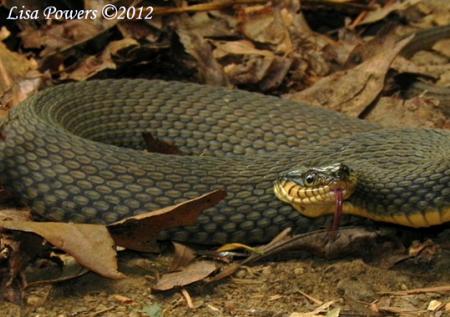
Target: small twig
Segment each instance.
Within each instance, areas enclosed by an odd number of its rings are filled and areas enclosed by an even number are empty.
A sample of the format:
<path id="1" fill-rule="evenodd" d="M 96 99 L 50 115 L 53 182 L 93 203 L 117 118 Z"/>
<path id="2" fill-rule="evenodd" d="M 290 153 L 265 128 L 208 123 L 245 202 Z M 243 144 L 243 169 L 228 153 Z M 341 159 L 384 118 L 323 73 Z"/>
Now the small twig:
<path id="1" fill-rule="evenodd" d="M 443 285 L 445 286 L 440 286 L 423 288 L 419 288 L 402 291 L 382 292 L 378 294 L 385 295 L 396 295 L 401 296 L 414 294 L 423 293 L 433 293 L 450 292 L 450 285 Z"/>
<path id="2" fill-rule="evenodd" d="M 104 313 L 112 310 L 117 307 L 115 306 L 110 306 L 112 307 L 108 307 L 103 309 L 96 312 L 93 312 L 91 316 L 96 316 L 104 314 Z"/>
<path id="3" fill-rule="evenodd" d="M 323 305 L 324 303 L 324 302 L 300 290 L 297 290 L 297 292 L 298 292 L 307 299 L 317 305 Z"/>
<path id="4" fill-rule="evenodd" d="M 190 13 L 195 12 L 210 11 L 223 9 L 234 5 L 247 4 L 268 3 L 270 1 L 264 0 L 221 0 L 219 1 L 214 1 L 214 2 L 198 4 L 189 6 L 177 7 L 154 7 L 154 12 L 152 13 L 156 16 L 159 16 L 171 14 Z"/>
<path id="5" fill-rule="evenodd" d="M 186 302 L 187 306 L 191 309 L 195 308 L 194 307 L 192 299 L 190 295 L 186 289 L 185 288 L 181 288 L 180 292 Z"/>

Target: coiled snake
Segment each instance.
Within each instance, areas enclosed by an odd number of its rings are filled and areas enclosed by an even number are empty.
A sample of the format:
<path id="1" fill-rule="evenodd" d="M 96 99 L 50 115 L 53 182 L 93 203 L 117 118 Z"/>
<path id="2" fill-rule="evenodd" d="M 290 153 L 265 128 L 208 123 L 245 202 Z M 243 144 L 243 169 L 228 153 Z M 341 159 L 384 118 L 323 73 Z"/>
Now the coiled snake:
<path id="1" fill-rule="evenodd" d="M 267 241 L 285 227 L 291 226 L 300 232 L 323 226 L 323 217 L 314 219 L 302 216 L 288 204 L 276 199 L 273 190 L 274 180 L 284 171 L 306 166 L 320 166 L 338 162 L 348 165 L 359 176 L 355 192 L 344 204 L 344 211 L 361 214 L 374 219 L 418 227 L 450 221 L 450 132 L 443 130 L 388 130 L 369 123 L 315 107 L 254 93 L 184 83 L 141 80 L 102 80 L 67 84 L 48 89 L 30 98 L 14 109 L 1 125 L 4 140 L 0 143 L 2 183 L 45 219 L 92 223 L 110 223 L 123 217 L 173 204 L 218 188 L 226 189 L 228 195 L 224 202 L 203 212 L 195 226 L 177 229 L 170 233 L 172 239 L 201 243 L 219 243 L 230 241 L 253 243 Z M 185 155 L 168 155 L 144 152 L 143 132 L 149 132 L 158 139 L 173 142 Z"/>

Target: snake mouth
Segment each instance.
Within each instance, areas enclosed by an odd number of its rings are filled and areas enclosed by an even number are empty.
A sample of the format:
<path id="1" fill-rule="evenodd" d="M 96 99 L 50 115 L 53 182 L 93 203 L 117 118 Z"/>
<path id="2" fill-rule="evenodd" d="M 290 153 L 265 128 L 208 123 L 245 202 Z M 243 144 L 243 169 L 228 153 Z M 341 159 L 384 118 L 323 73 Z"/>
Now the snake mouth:
<path id="1" fill-rule="evenodd" d="M 345 200 L 349 198 L 353 193 L 356 186 L 356 178 L 353 172 L 346 166 L 342 164 L 328 165 L 330 166 L 306 169 L 305 168 L 291 171 L 282 174 L 276 181 L 274 185 L 274 192 L 278 199 L 282 201 L 290 204 L 297 210 L 305 216 L 316 217 L 326 214 L 332 213 L 338 199 Z"/>

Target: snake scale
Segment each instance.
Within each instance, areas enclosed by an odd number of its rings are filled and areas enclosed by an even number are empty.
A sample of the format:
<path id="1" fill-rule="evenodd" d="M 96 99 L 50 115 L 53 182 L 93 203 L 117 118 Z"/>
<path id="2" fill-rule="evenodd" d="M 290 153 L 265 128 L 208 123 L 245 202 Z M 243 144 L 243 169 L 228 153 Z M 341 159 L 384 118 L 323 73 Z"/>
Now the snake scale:
<path id="1" fill-rule="evenodd" d="M 0 143 L 1 180 L 6 188 L 16 193 L 37 214 L 49 220 L 95 223 L 110 223 L 124 217 L 174 204 L 218 188 L 226 189 L 227 198 L 216 206 L 208 209 L 201 215 L 196 225 L 162 233 L 161 238 L 170 237 L 175 240 L 207 244 L 235 241 L 250 243 L 266 242 L 288 225 L 300 232 L 322 227 L 327 217 L 309 218 L 302 216 L 290 206 L 275 198 L 272 185 L 280 173 L 299 166 L 312 166 L 342 162 L 355 170 L 359 178 L 355 193 L 344 203 L 344 210 L 364 211 L 373 219 L 415 226 L 428 226 L 450 220 L 450 131 L 442 130 L 410 129 L 388 130 L 367 122 L 308 105 L 250 92 L 186 83 L 127 79 L 123 80 L 100 80 L 59 85 L 36 94 L 11 111 L 7 119 L 1 123 L 3 139 Z M 167 155 L 142 151 L 146 144 L 141 135 L 149 131 L 155 138 L 174 143 L 185 155 Z"/>

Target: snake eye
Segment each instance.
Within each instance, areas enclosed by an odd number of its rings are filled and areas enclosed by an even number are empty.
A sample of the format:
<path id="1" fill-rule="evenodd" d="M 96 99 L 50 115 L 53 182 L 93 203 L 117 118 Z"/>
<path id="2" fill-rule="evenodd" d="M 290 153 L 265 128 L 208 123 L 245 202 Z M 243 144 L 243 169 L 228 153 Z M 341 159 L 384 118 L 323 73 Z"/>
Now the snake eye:
<path id="1" fill-rule="evenodd" d="M 338 175 L 342 178 L 343 177 L 348 177 L 350 173 L 350 171 L 349 167 L 345 165 L 341 165 L 340 168 Z"/>
<path id="2" fill-rule="evenodd" d="M 305 183 L 305 185 L 310 186 L 314 185 L 314 184 L 316 180 L 316 175 L 314 174 L 309 174 L 307 175 L 306 175 L 304 179 Z"/>

